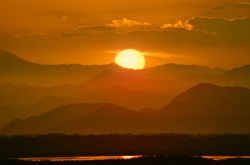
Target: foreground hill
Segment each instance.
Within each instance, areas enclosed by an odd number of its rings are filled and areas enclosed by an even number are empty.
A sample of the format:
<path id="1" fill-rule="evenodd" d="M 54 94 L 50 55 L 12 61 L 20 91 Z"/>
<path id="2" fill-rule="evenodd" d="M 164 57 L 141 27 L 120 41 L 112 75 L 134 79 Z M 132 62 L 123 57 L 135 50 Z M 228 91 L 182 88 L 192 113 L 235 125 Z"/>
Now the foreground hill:
<path id="1" fill-rule="evenodd" d="M 250 90 L 246 88 L 232 87 L 221 87 L 214 85 L 205 83 L 201 83 L 186 91 L 178 96 L 168 105 L 157 111 L 135 111 L 112 104 L 76 104 L 60 107 L 56 109 L 37 117 L 32 117 L 25 120 L 15 120 L 6 126 L 1 131 L 2 134 L 37 134 L 48 133 L 87 134 L 91 133 L 95 134 L 108 133 L 161 133 L 165 132 L 194 133 L 246 133 L 250 132 Z"/>

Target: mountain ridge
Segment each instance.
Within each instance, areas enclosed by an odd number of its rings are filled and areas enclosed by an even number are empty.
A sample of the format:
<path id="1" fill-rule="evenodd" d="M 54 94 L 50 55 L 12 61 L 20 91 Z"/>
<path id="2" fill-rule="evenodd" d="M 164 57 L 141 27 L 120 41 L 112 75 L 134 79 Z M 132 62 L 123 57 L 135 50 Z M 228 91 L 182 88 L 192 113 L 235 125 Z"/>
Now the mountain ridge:
<path id="1" fill-rule="evenodd" d="M 171 64 L 165 64 L 145 69 L 141 71 L 135 71 L 122 68 L 113 63 L 109 64 L 101 65 L 92 65 L 70 64 L 50 65 L 33 63 L 19 57 L 12 53 L 6 51 L 0 50 L 0 73 L 2 72 L 3 74 L 0 78 L 6 82 L 11 82 L 32 84 L 37 85 L 47 85 L 70 84 L 81 84 L 103 72 L 108 71 L 118 71 L 120 72 L 138 76 L 151 78 L 150 73 L 154 77 L 155 71 L 160 73 L 162 78 L 167 75 L 169 77 L 174 76 L 182 76 L 186 74 L 191 75 L 216 75 L 221 74 L 226 71 L 219 71 L 217 72 L 213 69 L 206 67 L 195 65 L 191 65 Z M 17 66 L 15 61 L 19 61 Z M 8 70 L 8 75 L 5 74 Z M 9 59 L 7 61 L 2 59 Z M 160 76 L 158 73 L 156 75 Z"/>
<path id="2" fill-rule="evenodd" d="M 71 64 L 49 65 L 33 63 L 23 59 L 13 54 L 6 51 L 0 51 L 0 74 L 1 72 L 0 78 L 2 82 L 6 82 L 25 83 L 35 85 L 44 85 L 48 86 L 62 84 L 80 84 L 92 77 L 96 74 L 101 72 L 109 68 L 113 64 L 99 65 L 89 65 Z"/>
<path id="3" fill-rule="evenodd" d="M 190 102 L 195 103 L 197 102 L 207 104 L 219 102 L 221 103 L 227 101 L 233 103 L 242 103 L 249 102 L 250 100 L 250 89 L 243 87 L 231 87 L 227 86 L 221 87 L 220 86 L 208 83 L 201 83 L 187 90 L 175 98 L 172 102 L 173 103 L 181 103 L 183 99 L 184 100 Z M 195 98 L 191 95 L 188 93 L 192 91 L 192 92 L 195 97 Z M 225 98 L 225 100 L 224 101 L 219 98 Z M 241 96 L 246 96 L 244 97 Z"/>
<path id="4" fill-rule="evenodd" d="M 221 87 L 216 85 L 205 83 L 201 83 L 177 96 L 175 100 L 166 106 L 158 110 L 152 111 L 136 111 L 112 104 L 100 103 L 102 104 L 86 104 L 88 103 L 72 104 L 63 106 L 36 117 L 29 118 L 25 120 L 15 120 L 6 126 L 1 131 L 2 134 L 36 134 L 51 133 L 82 134 L 122 133 L 164 133 L 169 132 L 188 133 L 233 133 L 231 132 L 245 133 L 250 132 L 249 123 L 250 125 L 250 89 L 238 87 Z M 234 102 L 224 94 L 220 96 L 215 92 L 211 93 L 216 97 L 223 97 L 223 99 L 213 99 L 208 103 L 203 101 L 199 102 L 197 101 L 201 97 L 202 91 L 211 90 L 220 91 L 228 91 L 225 93 L 230 94 L 234 93 L 239 90 L 240 98 L 246 98 L 244 101 Z M 181 100 L 189 98 L 184 95 L 189 95 L 193 97 L 196 102 L 188 99 L 184 102 Z M 239 95 L 231 95 L 232 97 L 239 98 Z M 179 99 L 182 101 L 175 101 Z M 208 89 L 203 89 L 208 87 Z"/>

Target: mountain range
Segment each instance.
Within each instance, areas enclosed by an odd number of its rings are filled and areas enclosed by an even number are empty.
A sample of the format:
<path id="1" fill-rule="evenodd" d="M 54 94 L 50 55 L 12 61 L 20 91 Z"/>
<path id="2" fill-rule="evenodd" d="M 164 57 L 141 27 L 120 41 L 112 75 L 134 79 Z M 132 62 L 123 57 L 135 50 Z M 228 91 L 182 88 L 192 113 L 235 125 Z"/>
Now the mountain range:
<path id="1" fill-rule="evenodd" d="M 87 65 L 73 64 L 65 65 L 67 64 L 57 65 L 46 65 L 34 63 L 25 60 L 19 57 L 12 53 L 0 49 L 0 80 L 3 82 L 11 82 L 28 84 L 37 85 L 48 85 L 53 86 L 51 85 L 72 84 L 79 84 L 89 79 L 95 75 L 103 71 L 112 66 L 113 65 Z"/>
<path id="2" fill-rule="evenodd" d="M 205 67 L 194 65 L 190 65 L 168 64 L 163 65 L 145 69 L 140 71 L 123 69 L 114 64 L 98 65 L 87 65 L 73 64 L 51 65 L 39 64 L 30 62 L 23 59 L 14 54 L 0 49 L 0 82 L 14 82 L 20 84 L 29 84 L 39 86 L 50 86 L 66 84 L 76 84 L 78 85 L 97 77 L 102 76 L 111 72 L 121 72 L 131 76 L 145 78 L 149 79 L 172 80 L 183 77 L 199 76 L 210 76 L 221 75 L 227 71 L 219 68 L 217 69 L 212 69 Z"/>
<path id="3" fill-rule="evenodd" d="M 113 104 L 107 103 L 98 103 L 94 104 L 84 103 L 72 104 L 59 107 L 54 109 L 39 116 L 34 117 L 30 117 L 24 120 L 16 119 L 4 127 L 1 131 L 2 134 L 34 134 L 55 133 L 78 134 L 92 134 L 115 133 L 163 133 L 167 132 L 188 133 L 246 133 L 250 131 L 250 89 L 239 87 L 222 87 L 211 84 L 201 83 L 182 93 L 178 96 L 169 104 L 158 110 L 146 111 L 142 110 L 138 111 Z"/>
<path id="4" fill-rule="evenodd" d="M 144 69 L 142 70 L 130 70 L 124 69 L 114 64 L 98 65 L 85 65 L 75 64 L 49 65 L 33 63 L 25 60 L 12 53 L 0 49 L 0 83 L 5 82 L 20 84 L 28 84 L 36 86 L 52 86 L 69 84 L 72 85 L 77 85 L 86 83 L 89 81 L 97 80 L 106 78 L 107 79 L 111 77 L 122 78 L 125 76 L 134 78 L 144 80 L 171 82 L 179 81 L 183 80 L 197 82 L 201 82 L 210 81 L 223 84 L 241 86 L 250 87 L 249 82 L 250 64 L 229 70 L 218 68 L 214 69 L 202 66 L 194 65 L 184 65 L 171 63 Z"/>
<path id="5" fill-rule="evenodd" d="M 197 110 L 197 104 L 201 109 L 205 109 L 209 111 L 217 109 L 235 109 L 239 106 L 247 109 L 249 96 L 246 88 L 250 88 L 250 65 L 247 65 L 229 70 L 218 68 L 213 69 L 206 67 L 194 65 L 166 64 L 141 70 L 130 70 L 122 68 L 114 64 L 100 65 L 81 65 L 77 64 L 61 65 L 47 65 L 32 63 L 6 51 L 0 50 L 0 127 L 6 128 L 13 119 L 18 118 L 22 121 L 32 116 L 40 116 L 58 107 L 85 102 L 95 106 L 101 103 L 106 103 L 113 106 L 119 105 L 133 112 L 140 112 L 139 119 L 142 113 L 143 120 L 149 120 L 148 113 L 158 111 L 152 116 L 157 116 L 158 112 L 162 112 L 166 116 L 163 112 L 171 111 L 172 116 L 178 115 L 172 112 L 180 110 L 187 112 L 186 116 Z M 170 131 L 172 130 L 160 127 L 157 129 L 153 128 L 159 132 Z M 59 130 L 55 127 L 47 128 L 45 132 L 49 130 Z M 241 86 L 239 87 L 224 87 L 222 88 L 218 86 Z M 162 122 L 166 119 L 157 119 L 158 122 Z M 134 124 L 138 125 L 138 122 L 130 120 Z M 146 128 L 139 129 L 149 132 Z M 128 132 L 137 130 L 136 128 L 132 130 L 128 130 Z M 86 109 L 83 103 L 82 109 Z M 173 122 L 171 118 L 166 120 Z M 160 111 L 163 106 L 165 110 Z M 151 128 L 151 124 L 146 127 Z M 60 123 L 61 127 L 66 128 Z M 230 106 L 226 108 L 222 106 Z M 67 123 L 67 125 L 75 125 Z M 201 113 L 198 110 L 197 114 Z M 116 117 L 119 118 L 119 113 Z M 101 109 L 108 109 L 104 107 Z"/>

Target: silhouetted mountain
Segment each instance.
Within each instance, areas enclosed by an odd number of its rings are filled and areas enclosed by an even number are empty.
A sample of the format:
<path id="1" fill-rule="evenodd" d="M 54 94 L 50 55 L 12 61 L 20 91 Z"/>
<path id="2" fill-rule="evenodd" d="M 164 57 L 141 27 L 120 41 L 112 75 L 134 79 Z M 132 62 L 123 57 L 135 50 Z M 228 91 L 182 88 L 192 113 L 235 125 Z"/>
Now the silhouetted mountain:
<path id="1" fill-rule="evenodd" d="M 16 118 L 20 118 L 24 119 L 35 115 L 40 115 L 49 111 L 59 106 L 60 106 L 72 103 L 76 103 L 79 102 L 75 99 L 59 97 L 48 97 L 34 104 L 21 105 L 17 106 L 0 106 L 0 125 L 4 126 L 14 119 Z"/>
<path id="2" fill-rule="evenodd" d="M 225 73 L 222 77 L 224 84 L 238 86 L 242 86 L 250 88 L 250 65 L 246 65 L 241 67 L 233 69 L 232 70 Z"/>
<path id="3" fill-rule="evenodd" d="M 150 75 L 150 77 L 159 78 L 159 77 L 170 80 L 181 78 L 187 78 L 191 77 L 197 79 L 202 77 L 204 81 L 204 78 L 211 76 L 219 76 L 226 72 L 226 70 L 220 68 L 212 69 L 207 67 L 195 65 L 185 65 L 177 64 L 169 63 L 171 64 L 166 64 L 143 70 L 144 74 Z"/>
<path id="4" fill-rule="evenodd" d="M 55 132 L 64 132 L 71 131 L 71 129 L 68 130 L 69 127 L 75 131 L 77 130 L 73 128 L 82 128 L 76 132 L 81 132 L 83 128 L 89 128 L 90 130 L 97 131 L 94 125 L 97 125 L 101 130 L 106 126 L 102 124 L 112 123 L 108 129 L 112 130 L 114 127 L 118 127 L 121 118 L 127 118 L 126 114 L 127 115 L 133 116 L 132 114 L 137 113 L 127 109 L 116 105 L 103 103 L 97 104 L 86 104 L 80 103 L 82 104 L 76 104 L 68 105 L 57 108 L 42 115 L 37 117 L 31 117 L 25 120 L 16 119 L 7 126 L 3 128 L 2 132 L 9 134 L 35 134 Z M 79 121 L 83 118 L 87 120 L 83 120 L 87 125 L 79 125 Z M 65 125 L 67 127 L 63 127 L 61 131 L 61 125 Z M 75 123 L 72 127 L 71 123 Z M 102 117 L 105 120 L 101 120 Z"/>
<path id="5" fill-rule="evenodd" d="M 76 86 L 78 85 L 72 86 L 68 85 L 47 87 L 41 87 L 29 85 L 4 83 L 5 84 L 0 84 L 0 106 L 10 106 L 15 107 L 27 105 L 32 105 L 37 103 L 44 99 L 52 97 L 63 98 L 71 100 L 76 100 L 86 102 L 112 102 L 121 105 L 125 106 L 138 108 L 151 107 L 157 106 L 159 104 L 163 105 L 169 99 L 169 95 L 164 93 L 156 92 L 152 92 L 140 90 L 131 89 L 124 87 L 115 86 L 111 87 L 108 85 L 101 88 L 96 87 L 91 89 L 90 87 L 82 85 Z M 145 99 L 149 101 L 145 103 Z"/>
<path id="6" fill-rule="evenodd" d="M 64 85 L 48 87 L 42 87 L 22 84 L 18 84 L 2 83 L 0 86 L 0 125 L 6 124 L 15 118 L 20 118 L 24 119 L 30 116 L 35 115 L 39 115 L 59 106 L 71 103 L 83 102 L 96 103 L 106 102 L 109 103 L 114 103 L 126 107 L 139 109 L 147 107 L 154 108 L 159 108 L 164 105 L 174 97 L 167 93 L 154 92 L 139 90 L 131 89 L 123 87 L 115 86 L 110 88 L 107 86 L 103 88 L 93 88 L 91 89 L 86 86 L 82 85 Z"/>
<path id="7" fill-rule="evenodd" d="M 11 65 L 20 66 L 28 65 L 32 66 L 33 65 L 37 65 L 24 60 L 17 56 L 11 53 L 0 49 L 0 60 L 1 58 L 0 63 L 1 71 L 5 71 L 1 69 L 11 69 L 9 70 L 13 69 L 14 70 Z"/>
<path id="8" fill-rule="evenodd" d="M 11 53 L 1 50 L 0 51 L 0 78 L 1 82 L 7 82 L 24 83 L 40 85 L 45 85 L 68 84 L 79 84 L 85 81 L 99 73 L 100 73 L 113 65 L 81 65 L 77 64 L 61 65 L 45 65 L 33 63 L 27 61 L 22 59 Z"/>
<path id="9" fill-rule="evenodd" d="M 24 60 L 13 54 L 0 50 L 0 124 L 5 124 L 9 121 L 15 118 L 25 118 L 32 115 L 39 115 L 61 105 L 79 102 L 99 103 L 104 102 L 116 104 L 133 109 L 152 108 L 154 109 L 159 108 L 173 101 L 169 106 L 185 104 L 177 102 L 181 100 L 190 104 L 201 104 L 204 106 L 216 106 L 224 104 L 235 104 L 231 107 L 244 104 L 250 98 L 245 88 L 223 88 L 208 84 L 201 84 L 193 88 L 194 85 L 203 82 L 234 86 L 236 85 L 249 86 L 249 66 L 246 66 L 228 71 L 221 69 L 211 69 L 206 67 L 191 65 L 167 64 L 141 70 L 130 70 L 122 68 L 114 64 L 97 66 L 69 65 L 45 65 L 32 63 Z M 38 104 L 48 98 L 57 98 L 61 101 L 51 99 L 50 104 Z M 44 85 L 60 84 L 53 86 L 44 86 Z M 202 107 L 209 110 L 212 107 Z M 66 85 L 69 83 L 78 85 Z M 175 99 L 174 98 L 181 93 L 183 93 Z M 196 108 L 190 107 L 192 111 Z M 6 81 L 11 83 L 1 83 Z M 35 85 L 26 85 L 28 84 L 37 84 Z"/>
<path id="10" fill-rule="evenodd" d="M 151 68 L 146 69 L 142 71 L 135 71 L 131 70 L 123 69 L 119 67 L 114 64 L 102 65 L 81 65 L 77 64 L 59 65 L 47 65 L 32 63 L 20 58 L 14 54 L 1 50 L 0 51 L 0 73 L 1 82 L 8 82 L 23 83 L 39 85 L 45 85 L 68 84 L 79 84 L 83 83 L 92 78 L 100 77 L 102 74 L 106 75 L 112 72 L 116 72 L 123 73 L 123 75 L 139 77 L 149 80 L 168 80 L 181 79 L 183 78 L 191 80 L 200 81 L 205 81 L 206 79 L 210 79 L 210 76 L 217 76 L 222 74 L 226 71 L 222 69 L 211 69 L 206 67 L 191 65 L 167 64 Z"/>
<path id="11" fill-rule="evenodd" d="M 161 133 L 165 132 L 206 133 L 246 133 L 250 131 L 250 98 L 250 90 L 246 88 L 234 87 L 221 87 L 210 84 L 202 83 L 184 92 L 178 96 L 168 105 L 158 111 L 135 111 L 112 104 L 79 104 L 63 106 L 37 117 L 29 118 L 25 120 L 15 120 L 2 129 L 1 133 L 10 134 L 30 134 L 53 133 L 67 133 L 69 134 L 80 133 L 84 134 L 95 133 Z"/>
<path id="12" fill-rule="evenodd" d="M 32 115 L 39 115 L 57 107 L 63 105 L 83 101 L 77 94 L 80 88 L 80 87 L 76 86 L 64 85 L 48 87 L 35 86 L 22 84 L 0 83 L 0 124 L 6 124 L 15 118 L 26 118 Z"/>
<path id="13" fill-rule="evenodd" d="M 0 83 L 0 105 L 3 106 L 9 106 L 16 107 L 18 106 L 35 104 L 46 98 L 51 97 L 67 97 L 71 98 L 75 95 L 73 94 L 78 92 L 75 91 L 79 91 L 79 87 L 78 86 L 64 85 L 53 86 L 49 87 L 43 86 L 38 86 L 22 84 L 2 83 Z"/>
<path id="14" fill-rule="evenodd" d="M 204 80 L 208 81 L 214 76 L 221 74 L 221 71 L 218 71 L 204 67 L 196 66 L 189 66 L 173 64 L 166 64 L 158 67 L 141 70 L 130 70 L 119 68 L 113 68 L 105 71 L 97 75 L 85 83 L 84 83 L 82 88 L 86 91 L 90 91 L 88 97 L 84 99 L 87 101 L 95 102 L 99 100 L 103 102 L 110 102 L 121 105 L 136 108 L 143 108 L 147 107 L 154 108 L 158 108 L 163 105 L 168 103 L 181 92 Z M 120 100 L 118 102 L 113 100 Z"/>
<path id="15" fill-rule="evenodd" d="M 119 69 L 113 69 L 107 70 L 97 75 L 88 81 L 84 84 L 83 85 L 86 89 L 93 90 L 109 88 L 116 87 L 123 87 L 135 90 L 157 91 L 163 91 L 166 86 L 165 81 L 161 80 L 161 78 L 157 79 L 148 78 L 148 76 L 143 76 L 141 75 L 141 71 L 133 70 L 122 69 L 118 68 Z"/>
<path id="16" fill-rule="evenodd" d="M 131 89 L 124 87 L 115 86 L 108 88 L 96 89 L 87 93 L 83 95 L 82 95 L 81 99 L 85 102 L 96 103 L 104 102 L 117 104 L 122 106 L 131 108 L 140 109 L 147 107 L 156 109 L 161 107 L 171 100 L 173 97 L 172 95 L 168 93 L 152 92 L 144 90 L 139 90 Z"/>
<path id="17" fill-rule="evenodd" d="M 221 87 L 216 85 L 205 83 L 201 83 L 184 92 L 175 98 L 171 103 L 172 104 L 185 103 L 194 103 L 203 104 L 214 105 L 230 103 L 250 103 L 250 89 L 241 87 Z"/>
<path id="18" fill-rule="evenodd" d="M 204 83 L 202 83 L 184 92 L 178 96 L 168 105 L 161 110 L 162 116 L 171 116 L 165 119 L 172 123 L 174 128 L 180 132 L 218 133 L 232 133 L 241 132 L 245 133 L 250 131 L 250 89 L 238 87 L 220 87 L 215 85 Z"/>

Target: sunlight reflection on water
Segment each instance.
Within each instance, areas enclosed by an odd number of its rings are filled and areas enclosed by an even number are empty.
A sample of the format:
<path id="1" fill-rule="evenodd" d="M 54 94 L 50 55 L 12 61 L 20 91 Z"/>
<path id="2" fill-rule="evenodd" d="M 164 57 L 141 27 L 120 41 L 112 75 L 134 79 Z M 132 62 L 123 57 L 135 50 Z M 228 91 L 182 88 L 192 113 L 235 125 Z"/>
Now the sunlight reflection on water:
<path id="1" fill-rule="evenodd" d="M 121 159 L 125 160 L 129 159 L 133 159 L 142 157 L 142 155 L 123 155 L 121 156 L 77 156 L 61 157 L 38 157 L 22 158 L 17 158 L 18 160 L 31 161 L 86 161 L 103 160 L 117 160 Z"/>
<path id="2" fill-rule="evenodd" d="M 250 159 L 250 156 L 226 156 L 220 155 L 222 156 L 200 156 L 201 158 L 213 160 L 217 161 L 221 160 L 234 159 L 240 158 L 241 159 Z"/>

